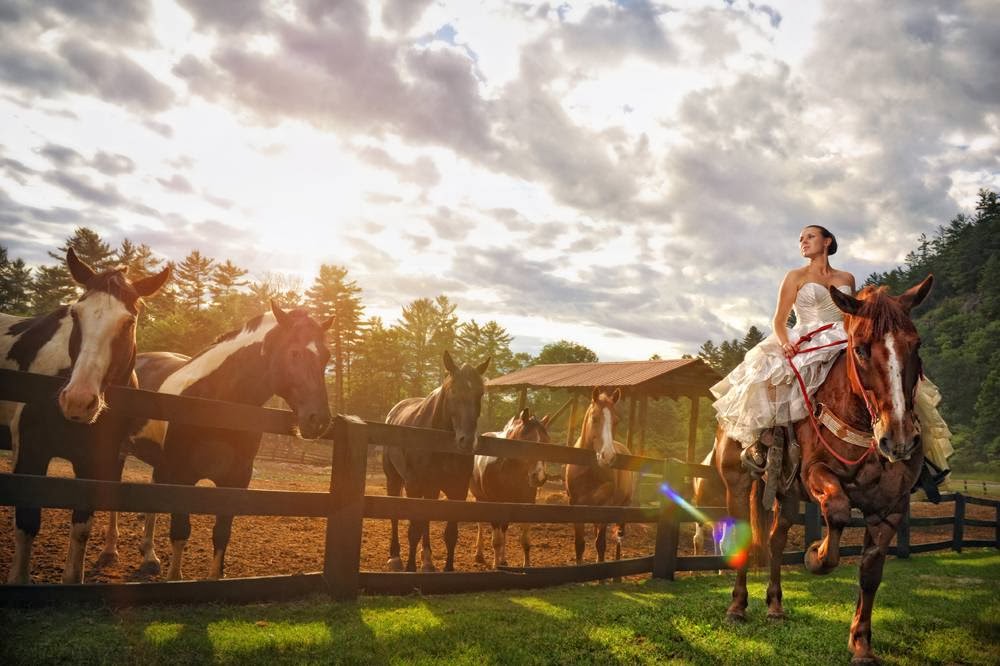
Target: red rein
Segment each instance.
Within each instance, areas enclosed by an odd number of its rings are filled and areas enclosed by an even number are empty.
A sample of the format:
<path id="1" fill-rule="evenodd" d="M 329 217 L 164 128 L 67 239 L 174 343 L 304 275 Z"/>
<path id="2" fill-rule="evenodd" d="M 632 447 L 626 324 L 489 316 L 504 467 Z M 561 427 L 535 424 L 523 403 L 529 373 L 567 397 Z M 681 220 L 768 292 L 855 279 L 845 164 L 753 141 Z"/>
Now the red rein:
<path id="1" fill-rule="evenodd" d="M 793 362 L 792 357 L 788 357 L 788 362 L 795 375 L 805 402 L 809 419 L 818 438 L 830 454 L 842 463 L 849 466 L 861 463 L 875 448 L 875 440 L 873 435 L 871 446 L 856 460 L 850 460 L 838 454 L 824 438 L 820 430 L 820 425 L 817 420 L 803 378 Z M 794 355 L 840 345 L 846 344 L 849 340 L 840 340 L 830 343 L 804 349 L 799 349 L 799 345 L 812 339 L 815 335 L 832 327 L 833 323 L 829 323 L 802 336 L 794 345 Z M 875 422 L 875 415 L 868 398 L 867 393 L 862 387 L 861 394 L 867 406 L 873 422 Z"/>

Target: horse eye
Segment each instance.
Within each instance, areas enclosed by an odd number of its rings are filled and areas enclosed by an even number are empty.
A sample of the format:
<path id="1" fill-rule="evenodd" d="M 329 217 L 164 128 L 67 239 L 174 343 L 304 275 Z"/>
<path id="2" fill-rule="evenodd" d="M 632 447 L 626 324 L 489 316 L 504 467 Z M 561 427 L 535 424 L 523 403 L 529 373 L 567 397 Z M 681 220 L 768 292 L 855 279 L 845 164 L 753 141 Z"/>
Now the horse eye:
<path id="1" fill-rule="evenodd" d="M 869 356 L 869 348 L 865 345 L 858 345 L 854 347 L 855 353 L 859 359 L 863 360 L 867 360 Z"/>

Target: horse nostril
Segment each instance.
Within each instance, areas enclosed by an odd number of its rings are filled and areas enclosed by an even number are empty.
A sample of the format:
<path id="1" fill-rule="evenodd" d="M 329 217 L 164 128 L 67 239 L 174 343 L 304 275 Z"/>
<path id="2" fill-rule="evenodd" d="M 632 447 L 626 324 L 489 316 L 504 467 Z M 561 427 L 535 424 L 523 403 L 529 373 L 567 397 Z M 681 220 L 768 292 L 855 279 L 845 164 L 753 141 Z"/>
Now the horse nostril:
<path id="1" fill-rule="evenodd" d="M 89 411 L 96 409 L 96 408 L 98 404 L 98 396 L 95 395 L 88 404 L 86 409 Z"/>

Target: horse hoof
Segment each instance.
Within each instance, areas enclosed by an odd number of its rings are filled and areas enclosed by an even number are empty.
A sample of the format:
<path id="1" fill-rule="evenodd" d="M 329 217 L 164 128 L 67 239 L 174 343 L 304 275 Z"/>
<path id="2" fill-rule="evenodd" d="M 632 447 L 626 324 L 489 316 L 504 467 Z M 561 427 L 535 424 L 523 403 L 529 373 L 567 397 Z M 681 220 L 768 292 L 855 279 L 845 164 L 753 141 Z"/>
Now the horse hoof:
<path id="1" fill-rule="evenodd" d="M 387 567 L 390 571 L 397 572 L 403 572 L 403 565 L 400 557 L 391 557 L 387 562 Z"/>
<path id="2" fill-rule="evenodd" d="M 96 568 L 103 568 L 117 564 L 118 558 L 118 553 L 113 551 L 109 552 L 106 551 L 101 553 L 96 563 Z"/>
<path id="3" fill-rule="evenodd" d="M 818 552 L 820 541 L 815 541 L 806 550 L 804 558 L 804 565 L 809 572 L 816 575 L 824 575 L 830 573 L 834 567 L 827 567 L 819 557 Z"/>
<path id="4" fill-rule="evenodd" d="M 421 565 L 421 572 L 430 573 L 436 572 L 436 569 L 432 562 L 428 562 Z"/>
<path id="5" fill-rule="evenodd" d="M 771 611 L 769 610 L 767 614 L 767 619 L 773 621 L 777 622 L 781 622 L 786 619 L 786 615 L 783 610 Z"/>
<path id="6" fill-rule="evenodd" d="M 161 564 L 157 561 L 144 561 L 140 566 L 138 571 L 140 575 L 150 577 L 159 576 L 161 572 Z"/>
<path id="7" fill-rule="evenodd" d="M 475 563 L 485 565 L 486 563 L 485 557 L 481 554 L 476 554 L 474 559 Z"/>
<path id="8" fill-rule="evenodd" d="M 881 660 L 874 656 L 868 656 L 864 657 L 856 657 L 852 658 L 851 665 L 854 666 L 872 666 L 876 665 L 881 664 Z"/>
<path id="9" fill-rule="evenodd" d="M 727 622 L 734 624 L 740 624 L 746 622 L 746 617 L 745 612 L 741 611 L 727 611 L 726 618 Z"/>

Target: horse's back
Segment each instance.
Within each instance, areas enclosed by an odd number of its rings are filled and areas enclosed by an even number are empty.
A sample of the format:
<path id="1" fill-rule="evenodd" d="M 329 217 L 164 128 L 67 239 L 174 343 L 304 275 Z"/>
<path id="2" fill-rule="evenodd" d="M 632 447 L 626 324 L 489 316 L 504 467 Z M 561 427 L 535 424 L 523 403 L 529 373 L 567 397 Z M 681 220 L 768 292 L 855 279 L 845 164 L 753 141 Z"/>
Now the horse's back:
<path id="1" fill-rule="evenodd" d="M 159 390 L 167 378 L 190 361 L 190 357 L 182 354 L 170 352 L 147 352 L 136 355 L 135 370 L 141 389 L 155 391 Z"/>
<path id="2" fill-rule="evenodd" d="M 387 415 L 385 421 L 387 424 L 400 425 L 410 425 L 417 426 L 430 424 L 422 424 L 417 422 L 418 409 L 425 399 L 416 397 L 403 399 L 394 405 Z"/>

